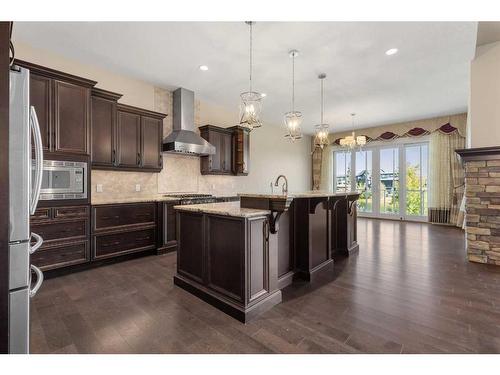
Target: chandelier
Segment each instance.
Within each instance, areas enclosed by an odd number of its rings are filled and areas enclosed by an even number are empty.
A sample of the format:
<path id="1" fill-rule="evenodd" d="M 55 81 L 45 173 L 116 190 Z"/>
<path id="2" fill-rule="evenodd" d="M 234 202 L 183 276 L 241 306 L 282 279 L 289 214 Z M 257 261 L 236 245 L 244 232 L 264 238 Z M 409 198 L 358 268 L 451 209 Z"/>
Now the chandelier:
<path id="1" fill-rule="evenodd" d="M 284 121 L 287 132 L 285 136 L 293 142 L 297 140 L 302 138 L 301 126 L 303 119 L 301 111 L 295 111 L 295 107 L 294 103 L 295 99 L 295 57 L 297 57 L 299 53 L 298 49 L 289 51 L 289 55 L 292 59 L 292 106 L 291 111 L 284 114 Z"/>
<path id="2" fill-rule="evenodd" d="M 356 114 L 355 113 L 351 113 L 352 123 L 352 134 L 341 139 L 340 140 L 340 146 L 352 149 L 356 147 L 360 147 L 364 146 L 367 142 L 366 136 L 360 135 L 362 136 L 357 136 L 355 135 L 354 126 L 354 118 Z"/>
<path id="3" fill-rule="evenodd" d="M 315 126 L 315 131 L 314 146 L 322 149 L 329 144 L 328 136 L 329 132 L 329 125 L 324 123 L 323 118 L 324 97 L 323 90 L 323 82 L 327 75 L 323 73 L 318 76 L 321 83 L 321 119 L 320 124 Z"/>
<path id="4" fill-rule="evenodd" d="M 255 22 L 253 21 L 246 21 L 246 23 L 249 27 L 250 40 L 249 47 L 249 91 L 240 93 L 240 125 L 250 130 L 263 126 L 260 117 L 262 106 L 262 100 L 263 96 L 259 93 L 252 90 L 252 44 L 253 40 L 252 29 Z"/>

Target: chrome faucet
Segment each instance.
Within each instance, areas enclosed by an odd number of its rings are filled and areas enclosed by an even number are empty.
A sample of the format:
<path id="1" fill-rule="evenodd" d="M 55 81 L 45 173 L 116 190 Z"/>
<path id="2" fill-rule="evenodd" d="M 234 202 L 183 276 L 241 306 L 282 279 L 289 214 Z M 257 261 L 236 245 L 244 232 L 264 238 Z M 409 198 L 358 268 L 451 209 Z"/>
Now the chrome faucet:
<path id="1" fill-rule="evenodd" d="M 284 180 L 284 182 L 282 186 L 282 194 L 285 195 L 288 193 L 288 181 L 285 175 L 279 175 L 276 180 L 274 186 L 279 186 L 279 182 L 280 178 L 283 178 Z"/>

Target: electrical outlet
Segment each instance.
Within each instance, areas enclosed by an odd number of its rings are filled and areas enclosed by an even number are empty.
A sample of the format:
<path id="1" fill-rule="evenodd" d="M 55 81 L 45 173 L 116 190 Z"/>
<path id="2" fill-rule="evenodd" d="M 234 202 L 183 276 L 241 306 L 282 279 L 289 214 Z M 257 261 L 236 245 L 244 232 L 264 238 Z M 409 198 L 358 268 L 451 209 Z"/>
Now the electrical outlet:
<path id="1" fill-rule="evenodd" d="M 135 186 L 135 190 L 136 192 L 140 192 L 141 190 L 141 185 L 140 184 L 136 184 Z"/>
<path id="2" fill-rule="evenodd" d="M 103 185 L 101 184 L 96 184 L 96 192 L 98 193 L 102 193 L 103 191 Z"/>

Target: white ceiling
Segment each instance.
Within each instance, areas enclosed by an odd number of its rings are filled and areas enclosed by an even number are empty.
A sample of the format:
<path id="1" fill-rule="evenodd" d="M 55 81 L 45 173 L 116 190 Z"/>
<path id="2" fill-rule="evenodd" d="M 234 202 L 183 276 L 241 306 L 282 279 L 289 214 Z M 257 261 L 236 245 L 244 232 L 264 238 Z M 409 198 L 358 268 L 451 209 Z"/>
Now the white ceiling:
<path id="1" fill-rule="evenodd" d="M 312 133 L 314 124 L 319 123 L 319 88 L 318 73 L 326 72 L 325 91 L 325 119 L 334 131 L 350 129 L 350 112 L 357 112 L 357 128 L 461 112 L 467 109 L 469 66 L 475 50 L 477 24 L 473 22 L 314 22 L 310 23 L 278 22 L 258 22 L 254 27 L 254 89 L 267 94 L 264 104 L 263 119 L 265 123 L 280 125 L 283 113 L 290 110 L 291 84 L 291 62 L 287 51 L 294 48 L 302 53 L 296 60 L 296 109 L 303 111 L 305 132 Z M 239 93 L 248 89 L 248 27 L 242 22 L 145 22 L 57 23 L 17 22 L 14 28 L 14 39 L 85 63 L 103 67 L 171 89 L 181 86 L 195 91 L 198 98 L 235 110 L 236 123 Z M 399 48 L 399 54 L 387 57 L 384 51 L 393 47 Z M 210 70 L 204 73 L 197 68 L 204 63 Z"/>

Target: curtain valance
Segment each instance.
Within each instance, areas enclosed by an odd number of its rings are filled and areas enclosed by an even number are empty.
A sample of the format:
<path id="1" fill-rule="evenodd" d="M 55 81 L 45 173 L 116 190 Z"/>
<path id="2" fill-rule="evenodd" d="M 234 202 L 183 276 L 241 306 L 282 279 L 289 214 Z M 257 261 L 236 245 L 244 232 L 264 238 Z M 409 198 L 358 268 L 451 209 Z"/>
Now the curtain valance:
<path id="1" fill-rule="evenodd" d="M 465 137 L 465 132 L 467 117 L 466 113 L 459 114 L 409 122 L 356 130 L 356 134 L 366 136 L 368 142 L 377 141 L 389 141 L 403 137 L 418 137 L 431 134 L 433 132 L 438 131 L 444 134 L 451 134 L 457 132 L 460 136 Z M 330 136 L 331 144 L 340 145 L 340 139 L 345 137 L 346 135 L 350 135 L 350 131 L 332 134 Z"/>

